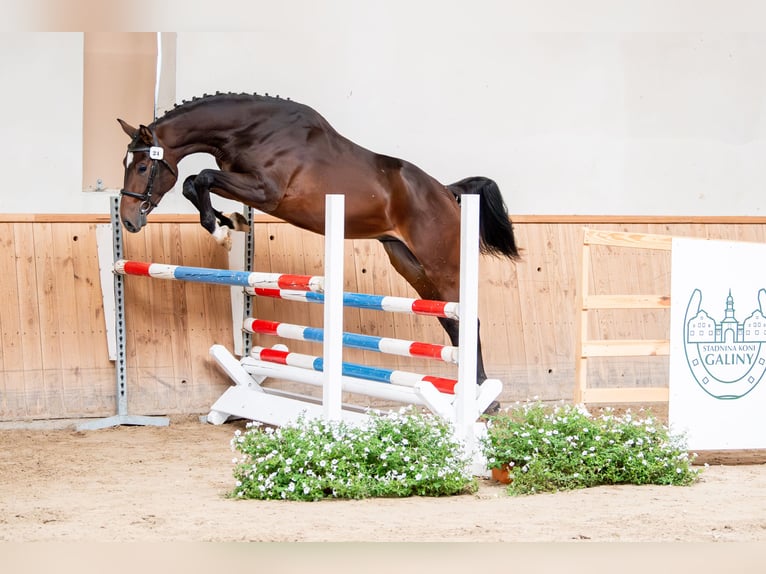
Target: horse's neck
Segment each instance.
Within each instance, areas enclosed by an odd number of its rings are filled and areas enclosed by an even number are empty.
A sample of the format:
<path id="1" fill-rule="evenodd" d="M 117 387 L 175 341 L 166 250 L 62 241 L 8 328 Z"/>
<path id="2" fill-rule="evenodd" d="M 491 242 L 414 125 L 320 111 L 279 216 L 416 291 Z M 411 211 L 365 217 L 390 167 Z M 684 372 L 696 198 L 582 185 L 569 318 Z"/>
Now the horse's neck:
<path id="1" fill-rule="evenodd" d="M 255 109 L 249 101 L 247 106 L 217 107 L 225 105 L 220 103 L 211 103 L 183 110 L 179 110 L 171 115 L 160 120 L 156 127 L 158 136 L 165 146 L 171 149 L 179 160 L 188 155 L 195 153 L 208 153 L 217 156 L 221 151 L 219 147 L 223 141 L 227 140 L 233 129 L 242 124 L 242 115 L 247 114 L 252 114 Z"/>
<path id="2" fill-rule="evenodd" d="M 171 149 L 178 161 L 188 155 L 196 153 L 207 153 L 215 155 L 217 151 L 216 145 L 217 135 L 221 130 L 220 126 L 215 126 L 210 122 L 200 122 L 201 118 L 194 117 L 202 114 L 187 113 L 159 122 L 156 128 L 157 134 L 165 147 Z"/>

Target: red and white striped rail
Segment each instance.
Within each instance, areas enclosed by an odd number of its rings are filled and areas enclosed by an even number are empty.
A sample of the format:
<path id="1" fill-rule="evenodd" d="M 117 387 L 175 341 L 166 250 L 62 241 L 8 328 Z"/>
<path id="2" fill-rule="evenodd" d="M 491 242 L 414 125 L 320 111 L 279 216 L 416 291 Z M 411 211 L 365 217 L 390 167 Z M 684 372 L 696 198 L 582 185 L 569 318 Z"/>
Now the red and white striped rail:
<path id="1" fill-rule="evenodd" d="M 346 347 L 402 356 L 434 359 L 454 364 L 458 363 L 458 347 L 374 336 L 347 332 L 342 333 L 342 343 Z M 324 342 L 324 329 L 247 317 L 243 322 L 243 328 L 250 333 L 272 335 L 295 340 L 315 342 Z"/>

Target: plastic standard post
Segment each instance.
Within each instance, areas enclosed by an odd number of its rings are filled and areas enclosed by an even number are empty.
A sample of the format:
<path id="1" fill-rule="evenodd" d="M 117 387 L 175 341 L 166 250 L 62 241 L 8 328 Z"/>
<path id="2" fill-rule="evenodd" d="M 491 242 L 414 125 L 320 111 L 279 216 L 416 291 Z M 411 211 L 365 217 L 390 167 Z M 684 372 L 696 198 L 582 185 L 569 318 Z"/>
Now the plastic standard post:
<path id="1" fill-rule="evenodd" d="M 476 408 L 476 379 L 478 336 L 478 291 L 475 279 L 479 274 L 479 197 L 474 195 L 462 195 L 461 200 L 461 263 L 459 300 L 460 304 L 460 318 L 458 372 L 459 387 L 456 391 L 456 419 L 457 431 L 470 447 L 474 447 L 473 427 L 478 415 Z"/>
<path id="2" fill-rule="evenodd" d="M 342 380 L 343 303 L 345 212 L 344 196 L 339 194 L 326 195 L 325 207 L 326 213 L 325 222 L 325 268 L 324 273 L 325 283 L 324 320 L 325 337 L 323 345 L 324 365 L 323 406 L 326 420 L 337 421 L 342 418 Z"/>

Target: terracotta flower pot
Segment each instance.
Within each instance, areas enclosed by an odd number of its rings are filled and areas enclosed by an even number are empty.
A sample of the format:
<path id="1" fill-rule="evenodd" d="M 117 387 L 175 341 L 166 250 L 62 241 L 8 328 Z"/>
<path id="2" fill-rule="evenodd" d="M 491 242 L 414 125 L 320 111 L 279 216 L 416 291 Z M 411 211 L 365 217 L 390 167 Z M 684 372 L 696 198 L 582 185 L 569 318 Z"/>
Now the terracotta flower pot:
<path id="1" fill-rule="evenodd" d="M 492 478 L 497 481 L 504 484 L 509 484 L 513 481 L 509 473 L 509 467 L 507 464 L 499 468 L 491 468 L 491 474 Z"/>

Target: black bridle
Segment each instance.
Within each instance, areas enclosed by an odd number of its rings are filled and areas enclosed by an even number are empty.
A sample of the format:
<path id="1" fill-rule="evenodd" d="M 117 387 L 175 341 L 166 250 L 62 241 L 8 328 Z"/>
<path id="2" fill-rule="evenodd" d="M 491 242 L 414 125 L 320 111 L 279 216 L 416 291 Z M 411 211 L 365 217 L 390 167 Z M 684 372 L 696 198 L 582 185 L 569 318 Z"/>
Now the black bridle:
<path id="1" fill-rule="evenodd" d="M 145 215 L 152 208 L 157 207 L 157 203 L 152 200 L 152 193 L 155 179 L 159 170 L 159 164 L 161 163 L 177 178 L 177 173 L 169 163 L 164 158 L 164 149 L 159 146 L 156 136 L 153 133 L 154 145 L 150 146 L 144 145 L 140 147 L 134 147 L 132 142 L 128 147 L 128 152 L 131 153 L 143 152 L 148 153 L 152 161 L 148 180 L 145 192 L 141 194 L 121 189 L 119 194 L 141 200 L 142 202 L 139 208 L 142 215 Z"/>

